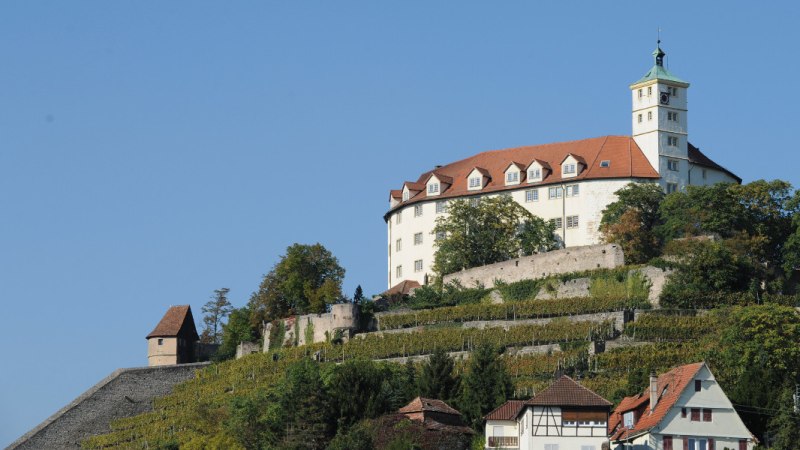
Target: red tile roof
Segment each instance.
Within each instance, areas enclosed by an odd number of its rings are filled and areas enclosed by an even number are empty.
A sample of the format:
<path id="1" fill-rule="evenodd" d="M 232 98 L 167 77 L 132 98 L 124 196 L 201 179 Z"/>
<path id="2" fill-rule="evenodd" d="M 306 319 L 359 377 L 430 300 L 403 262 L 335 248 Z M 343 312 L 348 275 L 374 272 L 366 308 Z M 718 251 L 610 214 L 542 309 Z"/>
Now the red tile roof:
<path id="1" fill-rule="evenodd" d="M 404 185 L 408 187 L 409 190 L 414 191 L 422 191 L 425 189 L 425 185 L 423 181 L 418 181 L 420 182 L 405 182 Z"/>
<path id="2" fill-rule="evenodd" d="M 586 168 L 577 176 L 569 178 L 571 182 L 592 179 L 634 178 L 643 179 L 659 179 L 658 175 L 633 139 L 628 136 L 606 136 L 583 140 L 506 149 L 483 152 L 470 157 L 435 169 L 435 173 L 448 176 L 458 181 L 436 196 L 430 197 L 423 191 L 392 209 L 399 208 L 409 204 L 427 200 L 447 198 L 516 189 L 523 189 L 528 186 L 548 185 L 563 182 L 560 171 L 550 171 L 542 181 L 538 182 L 506 186 L 503 174 L 506 168 L 514 161 L 526 167 L 534 160 L 538 160 L 544 167 L 559 166 L 561 161 L 569 154 L 586 161 Z M 479 191 L 470 191 L 465 180 L 474 169 L 478 169 L 491 180 Z M 600 160 L 612 160 L 611 167 L 600 168 Z M 421 183 L 427 179 L 433 170 L 421 175 L 417 181 Z M 388 212 L 384 219 L 388 219 Z"/>
<path id="3" fill-rule="evenodd" d="M 657 380 L 657 391 L 660 397 L 653 411 L 649 411 L 649 406 L 646 407 L 643 414 L 631 428 L 625 428 L 621 420 L 622 414 L 642 405 L 645 400 L 649 403 L 649 385 L 644 394 L 631 397 L 626 397 L 614 411 L 609 422 L 609 432 L 612 441 L 629 438 L 643 434 L 659 424 L 679 398 L 681 394 L 694 378 L 700 369 L 706 363 L 700 362 L 677 367 L 664 374 L 660 375 Z"/>
<path id="4" fill-rule="evenodd" d="M 390 197 L 393 198 L 398 199 L 402 199 L 402 190 L 391 190 L 390 193 Z"/>
<path id="5" fill-rule="evenodd" d="M 428 172 L 431 174 L 425 179 L 424 183 L 427 183 L 431 177 L 435 175 L 439 180 L 441 183 L 452 185 L 453 181 L 452 177 L 443 174 L 437 171 L 432 171 L 434 172 Z"/>
<path id="6" fill-rule="evenodd" d="M 198 339 L 198 337 L 191 310 L 190 305 L 181 305 L 177 306 L 171 306 L 151 333 L 147 335 L 147 339 L 154 337 L 176 337 L 183 331 L 184 334 L 189 333 L 186 337 L 192 340 Z"/>
<path id="7" fill-rule="evenodd" d="M 396 295 L 394 294 L 409 295 L 411 290 L 415 289 L 421 286 L 419 282 L 412 280 L 403 280 L 388 290 L 381 295 L 387 296 Z"/>
<path id="8" fill-rule="evenodd" d="M 451 407 L 441 400 L 431 399 L 421 397 L 417 397 L 408 404 L 398 410 L 399 413 L 408 414 L 418 412 L 436 412 L 454 415 L 461 416 L 460 412 Z"/>
<path id="9" fill-rule="evenodd" d="M 511 421 L 517 418 L 525 406 L 525 401 L 517 400 L 510 400 L 489 413 L 483 418 L 486 420 L 494 420 Z"/>
<path id="10" fill-rule="evenodd" d="M 559 406 L 593 406 L 610 408 L 612 403 L 585 387 L 579 384 L 568 376 L 563 375 L 547 388 L 525 402 L 526 405 L 542 405 Z"/>

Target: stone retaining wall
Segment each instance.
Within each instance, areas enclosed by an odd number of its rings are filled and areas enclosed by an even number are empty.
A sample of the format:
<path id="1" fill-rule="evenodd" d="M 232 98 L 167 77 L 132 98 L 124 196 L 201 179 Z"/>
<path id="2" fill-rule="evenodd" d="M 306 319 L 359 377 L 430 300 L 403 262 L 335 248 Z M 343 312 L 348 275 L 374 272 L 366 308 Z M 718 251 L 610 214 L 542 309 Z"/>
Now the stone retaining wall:
<path id="1" fill-rule="evenodd" d="M 196 370 L 208 366 L 209 362 L 177 365 L 138 368 L 118 369 L 33 429 L 11 444 L 6 450 L 37 449 L 79 449 L 81 441 L 89 437 L 110 432 L 110 424 L 113 420 L 132 416 L 152 411 L 154 398 L 169 394 L 175 385 L 194 377 Z"/>

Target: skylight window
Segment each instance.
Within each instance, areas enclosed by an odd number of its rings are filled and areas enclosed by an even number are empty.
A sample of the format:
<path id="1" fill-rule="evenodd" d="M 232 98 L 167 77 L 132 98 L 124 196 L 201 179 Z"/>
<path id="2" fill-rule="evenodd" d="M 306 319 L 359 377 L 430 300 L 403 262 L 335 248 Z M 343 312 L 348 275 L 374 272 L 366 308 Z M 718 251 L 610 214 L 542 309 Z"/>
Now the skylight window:
<path id="1" fill-rule="evenodd" d="M 600 163 L 600 167 L 605 168 L 611 167 L 610 166 L 611 160 L 602 160 Z"/>

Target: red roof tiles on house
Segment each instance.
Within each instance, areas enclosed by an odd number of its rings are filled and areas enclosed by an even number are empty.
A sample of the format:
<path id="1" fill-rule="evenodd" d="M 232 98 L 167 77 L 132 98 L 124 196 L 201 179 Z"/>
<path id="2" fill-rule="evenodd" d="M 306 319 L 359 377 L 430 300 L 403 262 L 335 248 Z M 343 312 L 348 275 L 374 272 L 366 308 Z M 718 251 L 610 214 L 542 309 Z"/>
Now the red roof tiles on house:
<path id="1" fill-rule="evenodd" d="M 419 282 L 412 280 L 403 280 L 388 290 L 383 293 L 384 296 L 389 296 L 398 294 L 403 295 L 409 295 L 412 290 L 420 287 L 421 286 Z"/>
<path id="2" fill-rule="evenodd" d="M 631 178 L 642 179 L 659 179 L 658 175 L 634 140 L 628 136 L 606 136 L 582 140 L 483 152 L 465 159 L 436 168 L 434 172 L 453 178 L 456 182 L 438 195 L 430 197 L 423 191 L 389 211 L 421 201 L 487 193 L 516 189 L 523 189 L 528 186 L 556 184 L 563 181 L 560 171 L 551 171 L 540 182 L 505 186 L 504 170 L 514 161 L 527 167 L 536 159 L 547 168 L 559 165 L 569 153 L 586 162 L 586 167 L 578 176 L 567 178 L 571 182 L 595 179 Z M 475 168 L 491 180 L 479 191 L 469 190 L 465 180 Z M 613 163 L 607 168 L 600 168 L 600 160 L 609 160 Z M 428 171 L 420 176 L 418 183 L 424 182 L 433 171 Z M 384 218 L 388 221 L 388 213 Z"/>
<path id="3" fill-rule="evenodd" d="M 180 305 L 178 306 L 171 306 L 151 333 L 147 335 L 147 339 L 154 337 L 177 337 L 182 331 L 189 334 L 189 338 L 194 340 L 198 339 L 197 333 L 190 307 L 189 305 Z"/>
<path id="4" fill-rule="evenodd" d="M 431 399 L 421 397 L 417 397 L 408 404 L 397 411 L 404 414 L 419 412 L 436 412 L 454 415 L 461 416 L 460 412 L 451 407 L 441 400 Z"/>
<path id="5" fill-rule="evenodd" d="M 522 411 L 525 405 L 525 401 L 517 400 L 509 400 L 494 410 L 487 414 L 484 418 L 486 420 L 493 420 L 512 421 L 516 419 Z"/>
<path id="6" fill-rule="evenodd" d="M 658 425 L 679 398 L 681 394 L 694 378 L 700 369 L 705 363 L 701 362 L 677 367 L 666 373 L 659 376 L 657 380 L 657 391 L 660 397 L 655 407 L 651 412 L 648 406 L 642 415 L 632 427 L 626 429 L 620 419 L 625 412 L 639 407 L 646 398 L 649 404 L 649 385 L 645 393 L 632 397 L 626 397 L 612 413 L 612 420 L 609 420 L 609 434 L 611 434 L 611 440 L 625 439 L 643 434 Z M 613 422 L 616 429 L 610 427 Z"/>
<path id="7" fill-rule="evenodd" d="M 536 395 L 531 399 L 525 402 L 526 405 L 549 406 L 597 406 L 610 408 L 612 403 L 585 387 L 579 384 L 568 376 L 563 375 L 547 388 Z"/>

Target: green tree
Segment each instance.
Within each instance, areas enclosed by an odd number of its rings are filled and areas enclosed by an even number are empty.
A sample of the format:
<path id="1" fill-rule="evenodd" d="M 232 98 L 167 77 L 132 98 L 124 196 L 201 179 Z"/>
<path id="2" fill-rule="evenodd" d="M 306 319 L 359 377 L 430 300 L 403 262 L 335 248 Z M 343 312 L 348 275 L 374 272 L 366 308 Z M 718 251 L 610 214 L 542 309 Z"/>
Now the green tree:
<path id="1" fill-rule="evenodd" d="M 254 326 L 266 321 L 286 317 L 293 314 L 324 313 L 328 305 L 338 302 L 342 299 L 341 287 L 345 272 L 335 257 L 320 243 L 312 245 L 294 244 L 287 248 L 286 253 L 263 279 L 257 292 L 253 293 L 249 301 L 252 313 L 251 321 Z"/>
<path id="2" fill-rule="evenodd" d="M 783 268 L 788 276 L 795 270 L 800 269 L 800 212 L 800 190 L 794 192 L 793 198 L 788 202 L 789 210 L 793 211 L 791 233 L 787 239 L 784 247 L 782 250 Z"/>
<path id="3" fill-rule="evenodd" d="M 440 347 L 433 352 L 428 361 L 422 365 L 422 369 L 418 381 L 419 395 L 426 398 L 438 399 L 449 402 L 457 395 L 460 381 L 458 376 L 454 374 L 454 360 Z"/>
<path id="4" fill-rule="evenodd" d="M 356 287 L 353 298 L 353 303 L 357 304 L 361 304 L 365 299 L 361 285 L 360 284 Z"/>
<path id="5" fill-rule="evenodd" d="M 265 443 L 275 440 L 270 419 L 270 399 L 265 389 L 259 389 L 248 395 L 244 396 L 235 396 L 228 402 L 228 415 L 223 424 L 224 433 L 234 438 L 236 442 L 248 450 L 256 450 L 262 448 Z"/>
<path id="6" fill-rule="evenodd" d="M 513 385 L 504 363 L 500 360 L 498 350 L 492 345 L 485 342 L 478 345 L 472 352 L 465 374 L 462 378 L 460 397 L 458 403 L 460 410 L 470 425 L 475 429 L 480 429 L 483 416 L 503 403 L 513 394 Z"/>
<path id="7" fill-rule="evenodd" d="M 278 423 L 273 422 L 273 427 L 278 426 L 285 431 L 280 443 L 279 448 L 301 448 L 318 449 L 325 448 L 326 444 L 333 436 L 335 429 L 335 421 L 327 391 L 321 375 L 320 365 L 308 359 L 303 359 L 291 365 L 287 368 L 285 379 L 275 389 L 277 399 L 276 404 L 282 415 Z"/>
<path id="8" fill-rule="evenodd" d="M 250 342 L 258 340 L 258 328 L 252 327 L 250 322 L 251 314 L 249 307 L 234 309 L 230 314 L 227 323 L 222 326 L 222 343 L 217 352 L 215 359 L 222 360 L 234 358 L 238 344 L 242 342 Z"/>
<path id="9" fill-rule="evenodd" d="M 204 343 L 209 343 L 220 344 L 222 340 L 222 328 L 224 319 L 230 314 L 233 308 L 227 297 L 230 288 L 223 288 L 214 290 L 214 294 L 211 299 L 202 307 L 204 328 L 199 340 Z"/>
<path id="10" fill-rule="evenodd" d="M 606 242 L 620 245 L 629 263 L 643 263 L 658 255 L 662 243 L 656 231 L 657 227 L 661 225 L 661 217 L 659 213 L 659 208 L 664 196 L 663 191 L 659 185 L 654 183 L 631 183 L 616 192 L 617 200 L 609 204 L 603 212 L 601 220 L 600 230 Z"/>
<path id="11" fill-rule="evenodd" d="M 794 411 L 794 398 L 793 400 L 794 387 L 791 383 L 787 383 L 783 388 L 780 395 L 777 407 L 778 412 L 770 421 L 769 426 L 769 430 L 772 436 L 771 448 L 778 450 L 792 450 L 797 448 L 798 443 L 800 443 L 800 413 Z"/>
<path id="12" fill-rule="evenodd" d="M 434 271 L 442 276 L 462 269 L 484 265 L 506 260 L 522 255 L 554 249 L 557 244 L 553 234 L 554 226 L 534 216 L 509 196 L 501 195 L 482 199 L 474 205 L 465 200 L 455 200 L 449 203 L 447 216 L 438 217 L 432 234 L 439 237 L 435 242 Z"/>
<path id="13" fill-rule="evenodd" d="M 340 430 L 348 428 L 358 421 L 364 418 L 374 418 L 390 410 L 392 390 L 389 380 L 393 375 L 387 367 L 368 360 L 357 360 L 355 361 L 348 361 L 336 367 L 326 383 L 331 402 L 335 407 L 338 418 L 338 426 Z"/>

